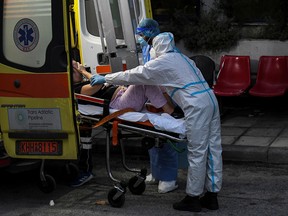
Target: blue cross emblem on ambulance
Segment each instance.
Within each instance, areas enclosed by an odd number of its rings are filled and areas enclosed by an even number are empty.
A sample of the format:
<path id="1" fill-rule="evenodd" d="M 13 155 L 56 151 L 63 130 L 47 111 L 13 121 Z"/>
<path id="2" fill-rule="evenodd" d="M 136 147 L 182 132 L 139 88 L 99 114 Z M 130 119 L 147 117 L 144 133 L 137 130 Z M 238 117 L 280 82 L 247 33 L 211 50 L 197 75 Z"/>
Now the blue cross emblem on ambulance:
<path id="1" fill-rule="evenodd" d="M 31 19 L 25 18 L 17 22 L 14 28 L 13 36 L 15 45 L 17 46 L 17 48 L 24 52 L 29 52 L 33 50 L 37 45 L 39 40 L 39 32 L 38 27 Z"/>

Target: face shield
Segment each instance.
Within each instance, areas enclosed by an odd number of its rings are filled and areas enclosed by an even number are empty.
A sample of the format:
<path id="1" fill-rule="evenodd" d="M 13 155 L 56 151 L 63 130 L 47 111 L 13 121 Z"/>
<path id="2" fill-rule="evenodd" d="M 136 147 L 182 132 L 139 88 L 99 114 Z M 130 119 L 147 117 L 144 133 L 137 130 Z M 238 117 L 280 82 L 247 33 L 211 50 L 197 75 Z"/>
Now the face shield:
<path id="1" fill-rule="evenodd" d="M 138 26 L 136 33 L 136 34 L 140 35 L 140 34 L 148 38 L 152 38 L 156 36 L 160 33 L 160 31 L 157 26 L 157 29 L 156 27 L 144 28 L 139 28 Z"/>
<path id="2" fill-rule="evenodd" d="M 160 33 L 159 25 L 158 22 L 152 19 L 148 18 L 144 19 L 139 23 L 139 24 L 136 30 L 136 35 L 142 35 L 144 38 L 144 36 L 148 38 L 152 38 L 156 36 Z"/>

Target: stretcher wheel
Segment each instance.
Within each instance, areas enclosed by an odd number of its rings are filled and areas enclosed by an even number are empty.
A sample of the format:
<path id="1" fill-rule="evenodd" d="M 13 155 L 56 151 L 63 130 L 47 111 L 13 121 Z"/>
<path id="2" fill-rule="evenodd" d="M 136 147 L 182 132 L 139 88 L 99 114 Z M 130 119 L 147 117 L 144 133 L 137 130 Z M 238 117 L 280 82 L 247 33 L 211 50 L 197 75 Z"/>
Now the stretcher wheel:
<path id="1" fill-rule="evenodd" d="M 55 191 L 56 186 L 56 182 L 54 178 L 51 176 L 46 174 L 45 176 L 45 180 L 43 182 L 41 179 L 39 186 L 40 190 L 45 193 L 49 193 L 53 191 L 54 189 Z"/>
<path id="2" fill-rule="evenodd" d="M 145 178 L 142 177 L 138 175 L 133 177 L 129 180 L 128 187 L 129 189 L 132 194 L 137 195 L 141 195 L 145 190 L 146 189 Z"/>
<path id="3" fill-rule="evenodd" d="M 125 202 L 125 196 L 124 192 L 119 190 L 120 189 L 114 188 L 110 190 L 108 194 L 108 200 L 109 204 L 113 207 L 119 208 L 123 206 Z"/>

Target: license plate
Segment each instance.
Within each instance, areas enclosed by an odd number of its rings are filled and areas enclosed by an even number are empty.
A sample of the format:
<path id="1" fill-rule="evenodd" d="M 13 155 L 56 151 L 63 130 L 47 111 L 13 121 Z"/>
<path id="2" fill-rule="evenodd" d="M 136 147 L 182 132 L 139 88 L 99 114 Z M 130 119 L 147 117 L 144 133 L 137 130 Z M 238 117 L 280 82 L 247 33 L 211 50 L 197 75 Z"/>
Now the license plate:
<path id="1" fill-rule="evenodd" d="M 46 141 L 40 140 L 32 140 L 34 141 L 28 140 L 17 140 L 16 143 L 16 154 L 19 155 L 62 155 L 62 144 L 63 144 L 61 140 L 54 140 L 50 141 L 44 140 Z"/>

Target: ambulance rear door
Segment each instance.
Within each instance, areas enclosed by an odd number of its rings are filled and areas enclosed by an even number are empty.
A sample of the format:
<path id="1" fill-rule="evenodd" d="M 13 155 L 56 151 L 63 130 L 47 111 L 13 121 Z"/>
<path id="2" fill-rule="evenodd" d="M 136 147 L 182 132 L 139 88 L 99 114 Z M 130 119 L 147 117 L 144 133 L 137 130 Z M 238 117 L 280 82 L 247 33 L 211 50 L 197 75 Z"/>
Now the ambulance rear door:
<path id="1" fill-rule="evenodd" d="M 78 130 L 75 111 L 75 105 L 74 96 L 72 88 L 72 78 L 70 64 L 71 61 L 70 56 L 69 19 L 69 1 L 63 0 L 1 0 L 0 5 L 0 124 L 1 135 L 6 150 L 9 156 L 15 158 L 40 159 L 76 159 L 78 150 Z"/>

